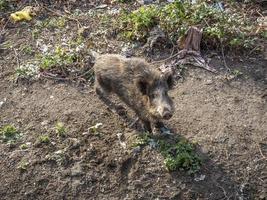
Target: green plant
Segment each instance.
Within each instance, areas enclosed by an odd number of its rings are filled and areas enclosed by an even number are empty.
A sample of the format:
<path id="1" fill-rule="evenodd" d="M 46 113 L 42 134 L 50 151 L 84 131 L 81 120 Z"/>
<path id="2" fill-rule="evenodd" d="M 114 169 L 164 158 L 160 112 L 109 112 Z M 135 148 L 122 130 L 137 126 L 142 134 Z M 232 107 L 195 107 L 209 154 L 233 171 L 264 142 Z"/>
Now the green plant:
<path id="1" fill-rule="evenodd" d="M 124 33 L 123 31 L 123 36 L 131 40 L 141 40 L 147 37 L 148 34 L 151 28 L 155 25 L 156 25 L 156 20 L 158 8 L 156 6 L 152 5 L 150 6 L 145 6 L 141 7 L 137 10 L 129 14 L 128 13 L 124 13 L 120 18 L 122 25 L 125 29 Z"/>
<path id="2" fill-rule="evenodd" d="M 145 133 L 138 135 L 138 136 L 133 142 L 131 146 L 131 147 L 135 148 L 136 147 L 143 147 L 147 145 L 148 145 L 156 147 L 164 158 L 164 163 L 166 167 L 169 171 L 181 170 L 185 170 L 187 173 L 191 174 L 197 172 L 200 168 L 202 161 L 198 154 L 196 153 L 195 149 L 195 145 L 186 140 L 179 140 L 179 138 L 173 138 L 167 142 L 166 140 L 153 138 L 149 133 Z"/>
<path id="3" fill-rule="evenodd" d="M 239 77 L 244 74 L 240 71 L 236 69 L 232 71 L 233 76 L 238 77 Z"/>
<path id="4" fill-rule="evenodd" d="M 259 31 L 258 35 L 251 36 L 251 33 L 256 29 L 257 25 L 253 20 L 244 16 L 243 11 L 238 9 L 238 6 L 231 6 L 226 12 L 216 8 L 213 3 L 207 3 L 207 1 L 198 1 L 192 4 L 190 1 L 183 1 L 175 0 L 173 3 L 165 4 L 158 6 L 153 5 L 151 6 L 143 6 L 139 8 L 131 13 L 122 13 L 122 17 L 120 19 L 120 23 L 122 34 L 126 39 L 135 40 L 141 40 L 145 41 L 153 27 L 156 25 L 160 26 L 168 35 L 172 39 L 175 41 L 179 38 L 183 36 L 190 26 L 198 26 L 203 28 L 203 42 L 208 45 L 215 47 L 222 45 L 230 48 L 241 47 L 245 49 L 250 49 L 255 47 L 259 38 L 264 36 L 263 31 Z"/>
<path id="5" fill-rule="evenodd" d="M 21 52 L 25 52 L 23 53 L 30 55 L 34 53 L 32 52 L 34 52 L 32 47 L 28 45 L 24 45 L 26 46 L 23 46 L 21 50 L 23 51 Z"/>
<path id="6" fill-rule="evenodd" d="M 4 127 L 0 129 L 0 138 L 3 142 L 7 142 L 10 143 L 14 142 L 19 138 L 20 138 L 21 135 L 17 129 L 12 125 L 8 125 L 4 126 Z"/>
<path id="7" fill-rule="evenodd" d="M 34 28 L 31 33 L 32 37 L 32 39 L 37 39 L 39 36 L 41 32 L 41 30 L 37 28 Z"/>
<path id="8" fill-rule="evenodd" d="M 149 133 L 144 133 L 140 134 L 132 144 L 131 146 L 134 147 L 138 147 L 138 146 L 142 147 L 143 146 L 148 145 L 148 144 L 151 139 L 151 137 Z"/>
<path id="9" fill-rule="evenodd" d="M 59 58 L 57 57 L 55 57 L 51 55 L 47 55 L 41 58 L 41 69 L 49 69 L 53 67 L 57 64 L 59 63 Z"/>
<path id="10" fill-rule="evenodd" d="M 194 145 L 185 140 L 182 140 L 173 144 L 167 143 L 165 141 L 161 140 L 160 142 L 159 140 L 160 147 L 160 151 L 164 158 L 164 162 L 168 170 L 173 171 L 178 169 L 182 169 L 187 171 L 189 174 L 194 173 L 200 169 L 200 166 L 202 162 L 200 158 L 195 152 L 195 150 Z"/>
<path id="11" fill-rule="evenodd" d="M 40 68 L 43 69 L 51 69 L 57 66 L 60 66 L 69 65 L 75 62 L 76 62 L 79 57 L 78 53 L 71 51 L 60 46 L 57 46 L 55 50 L 49 54 L 42 56 L 44 55 L 39 55 L 38 57 L 40 60 Z"/>
<path id="12" fill-rule="evenodd" d="M 21 146 L 20 144 L 20 149 L 25 150 L 26 148 L 27 150 L 29 146 L 26 144 L 22 144 Z"/>
<path id="13" fill-rule="evenodd" d="M 17 168 L 21 170 L 22 171 L 28 170 L 27 169 L 30 163 L 27 161 L 23 159 L 23 160 L 19 162 L 21 163 L 19 163 Z"/>
<path id="14" fill-rule="evenodd" d="M 47 28 L 52 29 L 57 28 L 61 28 L 65 27 L 66 23 L 66 19 L 63 17 L 52 17 L 54 18 L 49 18 L 43 21 L 37 21 L 36 26 L 40 29 Z"/>
<path id="15" fill-rule="evenodd" d="M 16 68 L 15 72 L 17 79 L 18 77 L 23 78 L 29 78 L 34 77 L 38 74 L 39 70 L 39 67 L 37 62 L 34 62 L 30 63 L 26 63 L 17 68 Z"/>
<path id="16" fill-rule="evenodd" d="M 57 122 L 55 126 L 56 134 L 59 136 L 65 136 L 66 134 L 66 130 L 67 132 L 66 128 L 65 128 L 63 123 L 61 122 Z"/>
<path id="17" fill-rule="evenodd" d="M 47 135 L 42 135 L 40 136 L 39 137 L 39 142 L 42 143 L 46 143 L 46 144 L 50 143 L 50 137 Z"/>
<path id="18" fill-rule="evenodd" d="M 100 127 L 104 124 L 101 123 L 97 123 L 93 126 L 89 127 L 88 131 L 97 135 L 99 135 Z"/>
<path id="19" fill-rule="evenodd" d="M 0 0 L 0 11 L 3 11 L 7 9 L 8 7 L 8 1 L 4 0 Z"/>

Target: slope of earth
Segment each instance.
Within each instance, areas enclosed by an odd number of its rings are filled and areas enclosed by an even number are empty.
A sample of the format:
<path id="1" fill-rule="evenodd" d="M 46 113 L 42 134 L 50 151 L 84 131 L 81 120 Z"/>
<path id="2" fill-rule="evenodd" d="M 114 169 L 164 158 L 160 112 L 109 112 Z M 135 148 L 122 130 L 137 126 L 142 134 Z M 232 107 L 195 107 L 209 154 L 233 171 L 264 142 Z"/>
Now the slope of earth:
<path id="1" fill-rule="evenodd" d="M 18 57 L 15 44 L 32 44 L 33 48 L 38 48 L 31 34 L 32 26 L 24 25 L 7 29 L 7 39 L 13 44 L 11 48 L 0 52 L 0 103 L 0 127 L 12 123 L 23 135 L 13 144 L 0 143 L 0 199 L 182 199 L 186 200 L 197 199 L 265 199 L 267 192 L 267 147 L 266 64 L 266 60 L 259 58 L 238 60 L 226 59 L 230 69 L 238 69 L 244 73 L 240 75 L 232 75 L 224 71 L 224 64 L 220 57 L 213 58 L 212 63 L 221 72 L 213 74 L 197 68 L 188 68 L 170 93 L 173 98 L 176 110 L 174 116 L 165 124 L 171 129 L 173 133 L 198 143 L 199 153 L 203 160 L 203 164 L 200 171 L 193 175 L 189 175 L 183 171 L 169 172 L 164 165 L 164 159 L 158 150 L 148 145 L 138 150 L 131 146 L 139 132 L 131 127 L 118 115 L 112 112 L 98 99 L 93 90 L 93 86 L 89 84 L 82 87 L 62 81 L 49 80 L 40 78 L 36 80 L 16 83 L 13 78 L 18 64 Z M 105 46 L 99 45 L 99 50 L 103 52 L 121 52 L 124 44 L 120 41 L 111 40 L 107 44 L 106 38 L 101 36 L 99 42 Z M 66 132 L 64 137 L 58 136 L 55 129 L 55 124 L 59 121 L 65 124 Z M 87 130 L 98 123 L 103 123 L 95 132 Z M 19 60 L 27 60 L 31 55 L 21 53 Z M 48 31 L 47 36 L 45 43 L 53 38 Z M 62 37 L 68 37 L 68 34 L 59 32 Z M 46 142 L 42 141 L 41 136 L 49 138 Z M 27 149 L 21 148 L 22 144 L 27 144 Z"/>

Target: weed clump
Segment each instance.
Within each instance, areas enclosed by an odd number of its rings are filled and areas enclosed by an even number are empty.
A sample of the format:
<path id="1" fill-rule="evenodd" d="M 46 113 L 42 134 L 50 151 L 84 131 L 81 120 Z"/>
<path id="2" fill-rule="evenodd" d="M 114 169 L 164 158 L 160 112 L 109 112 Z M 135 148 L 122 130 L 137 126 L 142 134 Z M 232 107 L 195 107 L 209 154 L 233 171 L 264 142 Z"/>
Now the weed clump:
<path id="1" fill-rule="evenodd" d="M 63 17 L 53 17 L 55 18 L 50 18 L 43 21 L 38 21 L 36 25 L 39 29 L 47 28 L 50 29 L 57 29 L 55 28 L 61 29 L 65 27 L 66 25 L 66 19 Z"/>
<path id="2" fill-rule="evenodd" d="M 62 122 L 57 122 L 55 126 L 55 130 L 57 135 L 62 137 L 66 135 L 67 130 Z"/>
<path id="3" fill-rule="evenodd" d="M 34 61 L 36 62 L 22 64 L 22 65 L 17 68 L 16 68 L 15 72 L 17 79 L 18 77 L 21 78 L 30 79 L 30 78 L 34 79 L 38 75 L 39 71 L 39 66 L 38 62 Z"/>
<path id="4" fill-rule="evenodd" d="M 165 142 L 165 141 L 161 140 L 160 143 L 160 151 L 164 158 L 165 158 L 164 162 L 168 170 L 173 171 L 179 169 L 185 170 L 186 171 L 190 174 L 197 172 L 200 168 L 202 162 L 200 158 L 195 152 L 195 148 L 193 144 L 185 140 L 178 141 L 177 143 L 171 144 Z"/>
<path id="5" fill-rule="evenodd" d="M 149 141 L 153 140 L 152 139 L 150 135 L 148 134 L 150 133 L 144 133 L 142 134 L 138 137 L 136 139 L 132 144 L 131 146 L 134 147 L 141 147 L 149 144 Z"/>
<path id="6" fill-rule="evenodd" d="M 39 138 L 39 142 L 41 143 L 45 143 L 46 144 L 50 143 L 50 137 L 47 135 L 41 135 Z"/>
<path id="7" fill-rule="evenodd" d="M 23 160 L 20 161 L 17 167 L 17 169 L 21 170 L 22 172 L 27 170 L 27 168 L 28 168 L 30 163 L 27 161 L 23 159 Z"/>
<path id="8" fill-rule="evenodd" d="M 166 167 L 169 171 L 182 170 L 183 170 L 190 174 L 195 173 L 199 170 L 202 163 L 202 161 L 200 157 L 196 152 L 195 145 L 184 139 L 180 140 L 179 138 L 173 138 L 169 141 L 168 141 L 164 139 L 157 139 L 146 133 L 144 133 L 136 138 L 136 140 L 130 145 L 134 148 L 139 147 L 139 148 L 148 145 L 159 150 L 160 154 L 162 155 L 164 159 L 164 163 Z"/>
<path id="9" fill-rule="evenodd" d="M 41 77 L 45 77 L 54 79 L 69 80 L 76 81 L 74 80 L 84 81 L 82 82 L 89 80 L 90 82 L 93 78 L 92 61 L 93 59 L 85 45 L 82 38 L 79 36 L 65 44 L 58 44 L 55 48 L 51 48 L 51 50 L 49 45 L 45 45 L 43 52 L 39 52 L 35 54 L 35 58 L 27 62 L 21 64 L 16 70 L 16 78 L 31 79 L 35 79 Z"/>
<path id="10" fill-rule="evenodd" d="M 28 149 L 29 148 L 28 144 L 22 144 L 21 146 L 20 144 L 20 149 L 23 150 Z"/>
<path id="11" fill-rule="evenodd" d="M 21 134 L 19 132 L 15 127 L 16 126 L 11 125 L 8 125 L 4 126 L 4 127 L 0 129 L 0 140 L 4 141 L 2 142 L 12 143 L 16 141 L 16 140 L 20 138 Z"/>
<path id="12" fill-rule="evenodd" d="M 54 68 L 52 67 L 62 66 L 66 66 L 72 64 L 77 61 L 78 61 L 79 57 L 79 56 L 78 52 L 73 51 L 75 50 L 65 48 L 60 46 L 57 46 L 55 50 L 48 54 L 43 56 L 39 55 L 40 59 L 40 68 L 45 70 L 50 69 Z"/>
<path id="13" fill-rule="evenodd" d="M 9 7 L 8 2 L 9 1 L 4 0 L 0 0 L 0 11 L 4 11 Z"/>
<path id="14" fill-rule="evenodd" d="M 122 32 L 123 36 L 124 37 L 131 40 L 141 40 L 145 39 L 148 35 L 150 30 L 157 24 L 157 15 L 158 7 L 154 5 L 150 5 L 152 6 L 143 6 L 133 12 L 129 14 L 125 13 L 121 16 L 122 28 L 123 26 L 126 30 Z"/>

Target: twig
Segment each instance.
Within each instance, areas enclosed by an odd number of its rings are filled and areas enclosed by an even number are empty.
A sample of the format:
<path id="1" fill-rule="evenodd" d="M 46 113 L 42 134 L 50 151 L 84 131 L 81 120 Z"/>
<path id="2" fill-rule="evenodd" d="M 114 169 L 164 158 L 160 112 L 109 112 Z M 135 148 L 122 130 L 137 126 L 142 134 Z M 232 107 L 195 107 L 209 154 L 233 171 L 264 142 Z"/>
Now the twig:
<path id="1" fill-rule="evenodd" d="M 262 151 L 259 143 L 257 143 L 257 145 L 259 149 L 259 151 L 263 159 L 267 160 L 266 156 L 264 155 Z"/>
<path id="2" fill-rule="evenodd" d="M 265 17 L 257 10 L 256 9 L 257 15 L 258 13 L 261 17 Z"/>
<path id="3" fill-rule="evenodd" d="M 52 76 L 46 73 L 40 73 L 40 77 L 41 76 L 45 78 L 53 79 L 58 80 L 64 80 L 62 81 L 71 80 L 68 78 L 63 78 Z"/>
<path id="4" fill-rule="evenodd" d="M 258 50 L 256 49 L 260 46 L 257 46 L 255 47 L 250 51 L 246 57 L 247 58 L 256 50 Z"/>
<path id="5" fill-rule="evenodd" d="M 175 54 L 170 56 L 167 58 L 162 60 L 151 62 L 152 64 L 164 62 L 175 57 L 179 55 L 179 52 Z"/>
<path id="6" fill-rule="evenodd" d="M 93 70 L 93 68 L 90 69 L 81 75 L 77 77 L 79 78 L 82 78 L 83 77 L 89 73 L 91 73 Z"/>
<path id="7" fill-rule="evenodd" d="M 15 57 L 16 57 L 17 64 L 18 68 L 20 67 L 20 63 L 19 59 L 18 54 L 15 48 L 13 48 Z"/>
<path id="8" fill-rule="evenodd" d="M 228 198 L 227 193 L 223 187 L 221 186 L 216 182 L 216 186 L 220 188 L 223 192 L 225 198 L 228 200 L 232 197 L 231 196 L 229 197 Z"/>
<path id="9" fill-rule="evenodd" d="M 136 119 L 135 118 L 133 122 L 129 124 L 129 127 L 132 128 L 139 120 L 138 116 Z"/>
<path id="10" fill-rule="evenodd" d="M 225 68 L 229 71 L 227 72 L 230 72 L 230 69 L 227 64 L 225 58 L 224 51 L 223 47 L 222 40 L 220 40 L 221 46 L 221 51 L 222 55 Z"/>

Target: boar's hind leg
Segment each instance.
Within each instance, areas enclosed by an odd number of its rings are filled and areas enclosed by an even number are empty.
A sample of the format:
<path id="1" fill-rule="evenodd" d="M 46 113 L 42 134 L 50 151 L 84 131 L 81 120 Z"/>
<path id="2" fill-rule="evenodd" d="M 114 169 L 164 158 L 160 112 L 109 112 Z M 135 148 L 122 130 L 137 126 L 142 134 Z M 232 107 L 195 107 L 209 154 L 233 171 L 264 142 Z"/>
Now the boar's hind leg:
<path id="1" fill-rule="evenodd" d="M 95 91 L 96 93 L 99 97 L 105 104 L 109 106 L 113 105 L 113 104 L 107 97 L 109 93 L 109 92 L 105 90 L 106 89 L 102 87 L 99 83 L 97 79 L 95 80 L 95 84 L 94 88 L 95 86 Z"/>
<path id="2" fill-rule="evenodd" d="M 100 85 L 98 81 L 96 79 L 95 86 L 95 91 L 98 96 L 99 96 L 100 100 L 102 100 L 108 107 L 113 113 L 116 113 L 120 115 L 122 114 L 119 114 L 125 112 L 124 109 L 124 107 L 119 105 L 119 106 L 117 105 L 113 102 L 112 102 L 108 96 L 110 92 L 110 89 L 105 87 L 105 86 Z"/>

